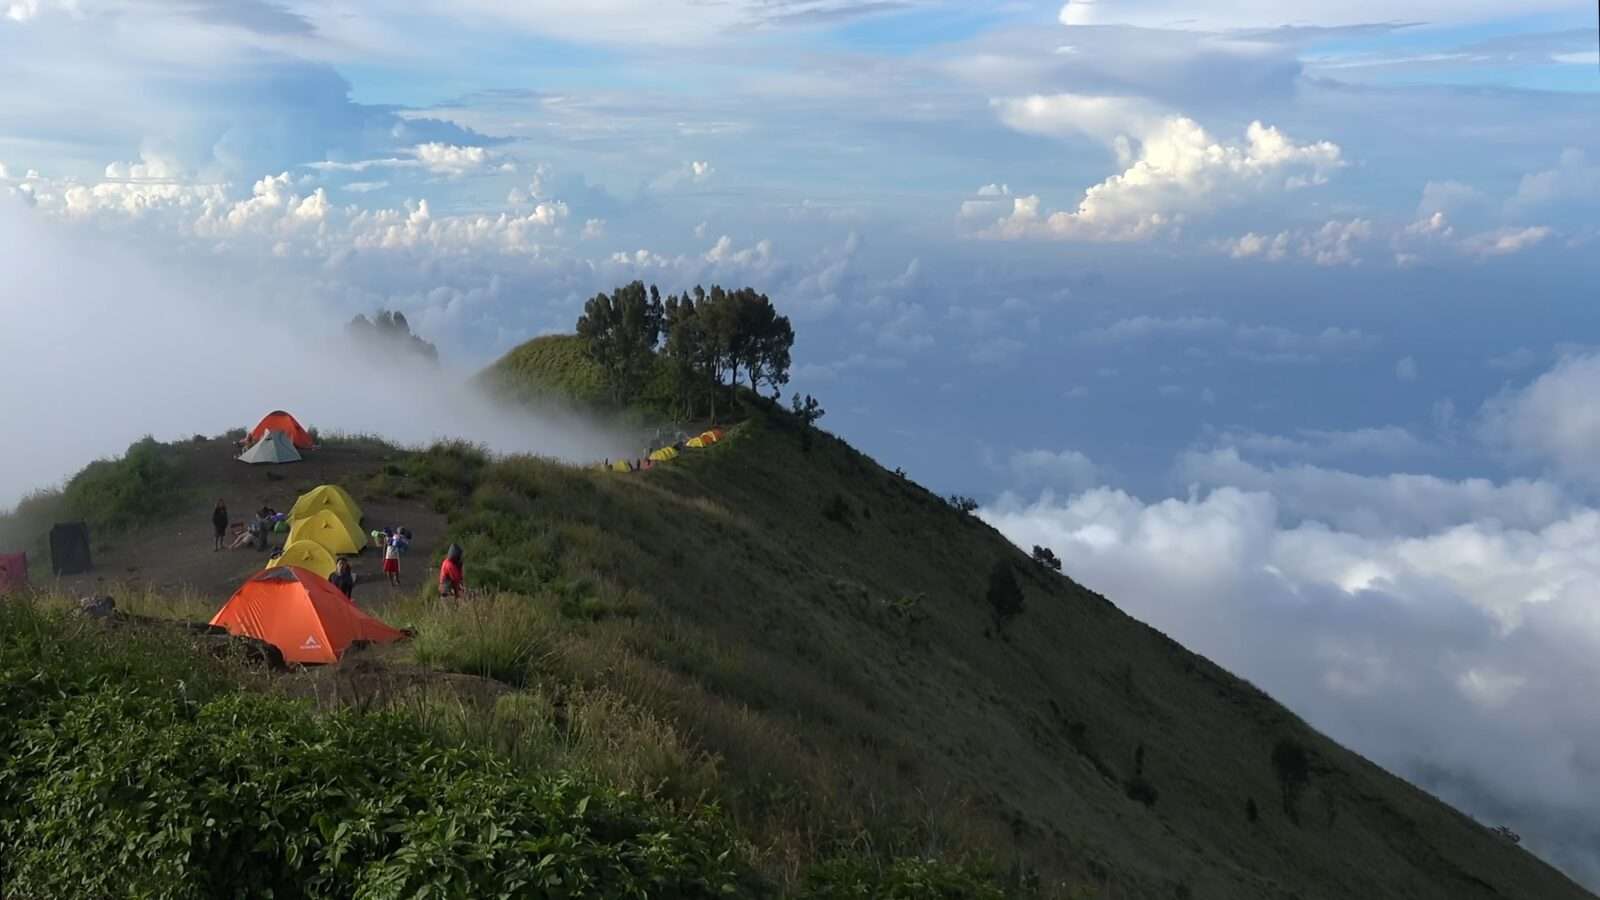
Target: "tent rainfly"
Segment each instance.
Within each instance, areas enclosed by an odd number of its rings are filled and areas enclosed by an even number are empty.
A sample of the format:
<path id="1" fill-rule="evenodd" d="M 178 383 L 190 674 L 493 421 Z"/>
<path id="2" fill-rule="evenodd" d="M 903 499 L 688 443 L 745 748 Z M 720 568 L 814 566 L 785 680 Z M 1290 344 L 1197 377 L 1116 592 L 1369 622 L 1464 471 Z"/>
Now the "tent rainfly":
<path id="1" fill-rule="evenodd" d="M 366 537 L 358 527 L 330 509 L 324 509 L 292 523 L 285 547 L 304 540 L 319 544 L 332 555 L 358 555 L 366 544 Z"/>
<path id="2" fill-rule="evenodd" d="M 334 664 L 354 642 L 388 643 L 404 639 L 406 634 L 365 613 L 324 578 L 303 568 L 284 566 L 262 571 L 245 582 L 211 620 L 211 625 L 226 628 L 230 634 L 253 637 L 276 646 L 286 662 L 309 664 Z"/>
<path id="3" fill-rule="evenodd" d="M 285 433 L 296 448 L 301 450 L 310 449 L 315 445 L 310 435 L 293 416 L 283 410 L 276 410 L 266 415 L 249 434 L 249 441 L 253 444 L 261 440 L 271 431 L 280 431 Z"/>
<path id="4" fill-rule="evenodd" d="M 301 495 L 296 501 L 289 514 L 291 520 L 306 518 L 324 509 L 331 510 L 352 524 L 359 525 L 362 519 L 362 510 L 350 494 L 338 485 L 323 484 Z"/>
<path id="5" fill-rule="evenodd" d="M 319 544 L 307 540 L 287 544 L 279 555 L 271 560 L 267 567 L 291 566 L 301 568 L 312 572 L 323 578 L 329 577 L 335 567 L 336 559 L 328 550 Z"/>

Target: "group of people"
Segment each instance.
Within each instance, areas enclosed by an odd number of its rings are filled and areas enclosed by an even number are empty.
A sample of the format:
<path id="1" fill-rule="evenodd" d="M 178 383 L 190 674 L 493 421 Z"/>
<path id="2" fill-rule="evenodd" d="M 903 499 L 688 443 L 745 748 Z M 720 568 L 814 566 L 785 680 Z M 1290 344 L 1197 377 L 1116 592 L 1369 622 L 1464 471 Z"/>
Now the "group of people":
<path id="1" fill-rule="evenodd" d="M 214 530 L 214 552 L 226 549 L 238 549 L 248 546 L 263 551 L 267 549 L 270 533 L 285 516 L 266 504 L 257 510 L 248 526 L 243 527 L 231 543 L 227 543 L 227 533 L 232 522 L 225 501 L 219 498 L 212 513 L 212 522 Z"/>
<path id="2" fill-rule="evenodd" d="M 218 498 L 212 514 L 214 530 L 214 552 L 251 545 L 261 550 L 267 549 L 268 536 L 282 515 L 265 503 L 255 514 L 250 524 L 229 544 L 226 539 L 231 520 L 225 501 Z M 400 586 L 400 559 L 409 549 L 413 534 L 406 526 L 372 531 L 371 538 L 383 552 L 382 571 L 391 586 Z M 464 590 L 463 547 L 452 542 L 440 567 L 438 584 L 440 597 L 460 598 Z M 336 559 L 334 570 L 328 580 L 347 597 L 352 597 L 358 579 L 346 557 Z"/>

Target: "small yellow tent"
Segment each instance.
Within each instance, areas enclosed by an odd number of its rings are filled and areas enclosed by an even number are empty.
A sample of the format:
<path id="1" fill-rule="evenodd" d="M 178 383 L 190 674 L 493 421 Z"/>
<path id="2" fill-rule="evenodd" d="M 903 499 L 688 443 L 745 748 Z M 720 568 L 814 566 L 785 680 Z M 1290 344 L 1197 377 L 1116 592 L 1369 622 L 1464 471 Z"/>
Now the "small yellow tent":
<path id="1" fill-rule="evenodd" d="M 356 527 L 331 509 L 322 509 L 305 518 L 294 520 L 285 546 L 304 540 L 319 544 L 332 555 L 357 555 L 366 543 L 366 536 Z"/>
<path id="2" fill-rule="evenodd" d="M 300 496 L 292 508 L 289 516 L 292 521 L 307 518 L 316 512 L 326 509 L 332 510 L 353 525 L 359 525 L 363 512 L 348 492 L 338 485 L 324 484 Z"/>
<path id="3" fill-rule="evenodd" d="M 649 460 L 656 462 L 662 462 L 674 459 L 679 456 L 679 452 L 675 447 L 668 446 L 656 450 L 649 454 Z"/>
<path id="4" fill-rule="evenodd" d="M 618 472 L 629 472 L 633 471 L 632 465 L 626 460 L 619 460 L 611 463 L 611 470 Z"/>
<path id="5" fill-rule="evenodd" d="M 269 562 L 267 567 L 282 566 L 294 566 L 311 571 L 324 578 L 329 577 L 335 566 L 335 558 L 324 546 L 309 540 L 288 543 L 280 555 Z"/>

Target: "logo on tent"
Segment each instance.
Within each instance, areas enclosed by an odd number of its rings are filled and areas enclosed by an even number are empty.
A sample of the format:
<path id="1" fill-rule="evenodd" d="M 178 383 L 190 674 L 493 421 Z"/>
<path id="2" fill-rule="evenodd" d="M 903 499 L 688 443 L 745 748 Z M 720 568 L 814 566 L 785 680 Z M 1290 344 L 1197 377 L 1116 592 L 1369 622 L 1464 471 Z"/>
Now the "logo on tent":
<path id="1" fill-rule="evenodd" d="M 308 635 L 306 639 L 301 645 L 301 649 L 321 649 L 321 644 L 314 635 Z"/>

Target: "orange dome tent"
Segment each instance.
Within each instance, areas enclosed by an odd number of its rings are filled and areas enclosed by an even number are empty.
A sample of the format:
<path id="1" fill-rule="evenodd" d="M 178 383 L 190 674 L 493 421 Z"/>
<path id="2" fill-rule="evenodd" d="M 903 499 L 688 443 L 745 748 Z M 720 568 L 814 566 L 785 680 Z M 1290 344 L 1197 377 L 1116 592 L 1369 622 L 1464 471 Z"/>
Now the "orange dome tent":
<path id="1" fill-rule="evenodd" d="M 284 432 L 296 449 L 311 449 L 315 443 L 309 434 L 291 414 L 281 410 L 276 410 L 266 415 L 249 434 L 249 440 L 252 445 L 261 440 L 270 431 Z"/>
<path id="2" fill-rule="evenodd" d="M 406 634 L 365 613 L 325 579 L 305 569 L 286 565 L 262 571 L 245 582 L 209 623 L 226 628 L 230 634 L 253 637 L 277 646 L 286 662 L 333 664 L 354 641 L 389 643 L 403 639 Z"/>

